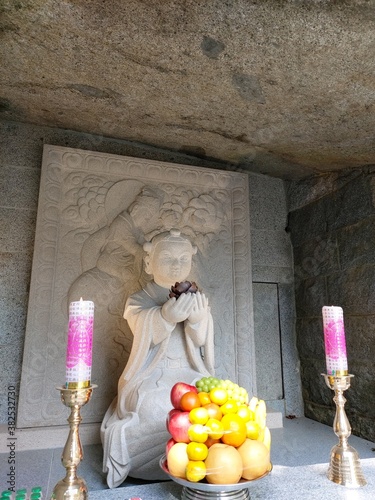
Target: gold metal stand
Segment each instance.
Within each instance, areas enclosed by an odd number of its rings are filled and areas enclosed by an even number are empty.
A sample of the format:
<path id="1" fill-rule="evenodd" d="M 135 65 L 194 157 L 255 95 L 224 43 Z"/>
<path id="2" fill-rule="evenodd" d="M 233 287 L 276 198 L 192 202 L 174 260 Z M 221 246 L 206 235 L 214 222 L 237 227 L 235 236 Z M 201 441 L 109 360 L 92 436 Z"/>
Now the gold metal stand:
<path id="1" fill-rule="evenodd" d="M 90 399 L 93 389 L 98 386 L 92 385 L 86 388 L 70 389 L 62 387 L 57 388 L 61 393 L 61 399 L 64 405 L 71 408 L 71 413 L 68 419 L 70 430 L 61 458 L 63 466 L 66 468 L 66 476 L 56 484 L 50 499 L 63 500 L 87 500 L 87 488 L 85 480 L 77 476 L 77 468 L 83 457 L 83 452 L 79 436 L 79 425 L 82 419 L 80 414 L 80 410 Z"/>
<path id="2" fill-rule="evenodd" d="M 338 484 L 353 487 L 357 487 L 366 485 L 366 481 L 363 475 L 358 454 L 356 450 L 348 444 L 348 439 L 351 434 L 351 428 L 344 408 L 346 400 L 342 393 L 350 387 L 350 379 L 355 375 L 349 375 L 331 376 L 326 374 L 322 374 L 325 378 L 326 385 L 335 392 L 334 401 L 336 405 L 336 412 L 333 425 L 334 433 L 339 437 L 339 443 L 331 449 L 329 468 L 327 474 L 328 479 Z"/>

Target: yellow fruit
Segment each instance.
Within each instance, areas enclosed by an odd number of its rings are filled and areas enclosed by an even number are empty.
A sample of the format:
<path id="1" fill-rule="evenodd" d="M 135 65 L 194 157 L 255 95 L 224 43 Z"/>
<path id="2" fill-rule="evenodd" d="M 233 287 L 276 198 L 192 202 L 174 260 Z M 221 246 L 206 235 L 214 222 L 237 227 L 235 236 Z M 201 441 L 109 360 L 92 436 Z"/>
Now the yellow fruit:
<path id="1" fill-rule="evenodd" d="M 200 401 L 202 406 L 207 404 L 211 403 L 211 401 L 208 393 L 201 391 L 203 392 L 198 392 L 198 397 Z"/>
<path id="2" fill-rule="evenodd" d="M 192 424 L 200 424 L 205 425 L 209 418 L 209 413 L 207 409 L 203 407 L 193 408 L 189 413 L 189 419 Z"/>
<path id="3" fill-rule="evenodd" d="M 200 461 L 206 459 L 208 454 L 208 449 L 205 443 L 193 442 L 193 441 L 187 444 L 187 453 L 189 460 L 196 460 Z"/>
<path id="4" fill-rule="evenodd" d="M 187 453 L 187 443 L 175 443 L 170 449 L 167 456 L 167 464 L 169 472 L 172 475 L 179 478 L 186 479 L 186 469 L 189 459 Z"/>
<path id="5" fill-rule="evenodd" d="M 221 439 L 222 443 L 236 447 L 240 446 L 245 440 L 247 432 L 246 425 L 245 421 L 240 417 L 236 414 L 229 413 L 229 414 L 224 415 L 221 421 L 224 429 L 224 433 Z"/>
<path id="6" fill-rule="evenodd" d="M 260 428 L 258 423 L 254 421 L 248 421 L 247 423 L 246 421 L 246 426 L 247 432 L 246 437 L 250 439 L 258 439 L 260 432 Z"/>
<path id="7" fill-rule="evenodd" d="M 224 432 L 224 428 L 222 423 L 219 420 L 212 418 L 207 421 L 206 426 L 209 437 L 213 439 L 219 439 L 223 436 Z"/>
<path id="8" fill-rule="evenodd" d="M 247 422 L 251 420 L 253 420 L 253 414 L 250 409 L 248 405 L 244 404 L 243 404 L 239 406 L 237 410 L 237 414 L 243 418 L 245 422 Z"/>
<path id="9" fill-rule="evenodd" d="M 228 400 L 228 396 L 227 392 L 224 388 L 214 387 L 209 393 L 209 395 L 211 402 L 215 403 L 221 406 L 222 405 Z"/>
<path id="10" fill-rule="evenodd" d="M 224 404 L 220 406 L 220 408 L 222 412 L 223 415 L 230 413 L 237 413 L 238 407 L 238 405 L 236 401 L 232 399 L 228 399 Z"/>
<path id="11" fill-rule="evenodd" d="M 255 416 L 254 420 L 258 423 L 261 429 L 263 429 L 266 425 L 266 405 L 264 400 L 258 400 L 255 411 Z"/>
<path id="12" fill-rule="evenodd" d="M 192 441 L 199 442 L 199 443 L 203 443 L 207 440 L 208 436 L 207 430 L 206 427 L 201 424 L 193 424 L 189 427 L 188 432 L 188 436 L 191 442 Z"/>
<path id="13" fill-rule="evenodd" d="M 208 483 L 215 484 L 236 484 L 240 480 L 243 469 L 242 460 L 236 448 L 222 443 L 218 443 L 212 445 L 209 449 L 207 457 L 205 461 L 206 469 L 206 479 Z"/>
<path id="14" fill-rule="evenodd" d="M 254 396 L 250 399 L 249 403 L 249 407 L 251 411 L 255 413 L 255 410 L 258 403 L 258 398 Z"/>
<path id="15" fill-rule="evenodd" d="M 265 427 L 263 428 L 260 427 L 259 429 L 259 433 L 257 439 L 258 441 L 263 442 L 264 442 L 265 432 Z"/>
<path id="16" fill-rule="evenodd" d="M 266 446 L 261 442 L 257 440 L 246 439 L 244 443 L 240 446 L 237 449 L 242 461 L 243 468 L 242 477 L 247 480 L 253 480 L 265 474 L 270 468 L 270 453 Z"/>
<path id="17" fill-rule="evenodd" d="M 193 482 L 197 482 L 205 478 L 206 472 L 206 467 L 204 461 L 198 460 L 190 460 L 187 465 L 186 468 L 186 479 L 189 481 Z"/>
<path id="18" fill-rule="evenodd" d="M 271 445 L 271 435 L 270 431 L 268 427 L 265 427 L 264 432 L 263 442 L 269 451 L 270 451 Z"/>

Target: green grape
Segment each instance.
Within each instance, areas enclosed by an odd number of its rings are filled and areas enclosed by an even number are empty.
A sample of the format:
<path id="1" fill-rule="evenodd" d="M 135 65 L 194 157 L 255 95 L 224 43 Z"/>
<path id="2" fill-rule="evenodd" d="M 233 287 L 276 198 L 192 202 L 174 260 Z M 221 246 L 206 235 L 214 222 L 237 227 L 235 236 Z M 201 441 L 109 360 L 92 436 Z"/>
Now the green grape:
<path id="1" fill-rule="evenodd" d="M 248 394 L 245 388 L 239 386 L 239 384 L 235 383 L 228 379 L 224 379 L 226 380 L 220 380 L 219 385 L 220 383 L 220 387 L 224 388 L 227 390 L 228 394 L 229 397 L 234 400 L 241 404 L 245 403 L 247 404 L 249 400 Z"/>
<path id="2" fill-rule="evenodd" d="M 229 379 L 222 379 L 212 376 L 207 377 L 203 377 L 195 383 L 199 393 L 200 392 L 210 392 L 210 390 L 216 387 L 224 388 L 228 393 L 229 398 L 234 400 L 240 404 L 248 404 L 249 400 L 249 396 L 246 389 L 240 386 Z"/>
<path id="3" fill-rule="evenodd" d="M 242 398 L 238 391 L 234 391 L 232 397 L 235 401 L 240 402 L 242 402 Z"/>
<path id="4" fill-rule="evenodd" d="M 202 377 L 201 379 L 197 381 L 195 385 L 196 385 L 198 392 L 209 392 L 212 381 L 214 377 Z"/>

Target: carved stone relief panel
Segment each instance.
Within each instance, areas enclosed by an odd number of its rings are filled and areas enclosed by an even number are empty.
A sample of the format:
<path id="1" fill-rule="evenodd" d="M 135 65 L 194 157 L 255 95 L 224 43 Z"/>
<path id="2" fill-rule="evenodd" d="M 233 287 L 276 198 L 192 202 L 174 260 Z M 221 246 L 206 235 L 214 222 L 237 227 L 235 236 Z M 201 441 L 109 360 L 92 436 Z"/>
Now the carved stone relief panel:
<path id="1" fill-rule="evenodd" d="M 234 379 L 255 394 L 255 356 L 253 326 L 248 181 L 246 174 L 180 165 L 47 145 L 44 150 L 31 284 L 22 373 L 18 418 L 18 427 L 65 425 L 67 416 L 56 387 L 65 383 L 65 360 L 69 302 L 81 298 L 95 301 L 95 313 L 92 382 L 98 385 L 90 404 L 83 408 L 84 422 L 100 422 L 117 391 L 117 381 L 127 361 L 132 343 L 132 335 L 123 314 L 126 297 L 143 287 L 149 278 L 143 268 L 143 243 L 159 232 L 178 227 L 198 246 L 191 277 L 210 300 L 215 330 L 215 366 L 217 376 Z"/>

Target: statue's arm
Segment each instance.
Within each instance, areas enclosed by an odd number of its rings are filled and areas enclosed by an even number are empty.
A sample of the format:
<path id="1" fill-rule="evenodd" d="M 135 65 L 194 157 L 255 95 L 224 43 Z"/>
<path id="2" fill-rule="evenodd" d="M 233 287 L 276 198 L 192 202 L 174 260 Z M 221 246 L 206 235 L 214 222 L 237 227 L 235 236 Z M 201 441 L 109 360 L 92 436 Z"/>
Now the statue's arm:
<path id="1" fill-rule="evenodd" d="M 185 333 L 189 336 L 196 346 L 200 347 L 204 345 L 206 342 L 209 320 L 210 320 L 210 309 L 208 305 L 208 301 L 205 295 L 201 292 L 197 292 L 193 297 L 194 303 L 192 310 L 185 323 Z"/>
<path id="2" fill-rule="evenodd" d="M 186 335 L 190 338 L 197 347 L 201 347 L 205 345 L 207 337 L 208 325 L 209 321 L 208 315 L 200 321 L 196 323 L 191 323 L 188 321 L 185 322 L 185 331 Z"/>
<path id="3" fill-rule="evenodd" d="M 160 343 L 168 337 L 175 327 L 175 323 L 167 321 L 162 314 L 162 307 L 157 305 L 153 302 L 145 300 L 140 300 L 133 296 L 128 299 L 125 309 L 124 318 L 127 320 L 134 337 L 136 337 L 142 334 L 146 331 L 149 333 L 149 337 L 152 344 L 156 345 Z"/>

